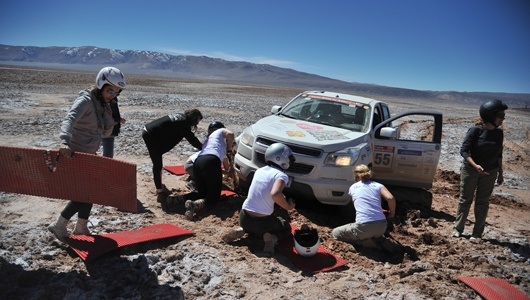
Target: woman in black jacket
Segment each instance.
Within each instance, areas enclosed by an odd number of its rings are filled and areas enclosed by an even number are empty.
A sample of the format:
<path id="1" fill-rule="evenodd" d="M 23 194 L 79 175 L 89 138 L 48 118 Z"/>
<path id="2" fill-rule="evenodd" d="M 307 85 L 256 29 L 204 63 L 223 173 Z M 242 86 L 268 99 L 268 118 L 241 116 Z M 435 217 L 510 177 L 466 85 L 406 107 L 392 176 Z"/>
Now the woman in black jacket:
<path id="1" fill-rule="evenodd" d="M 474 212 L 475 216 L 475 222 L 470 241 L 480 241 L 485 227 L 486 219 L 489 208 L 489 198 L 493 191 L 495 183 L 502 184 L 504 180 L 502 164 L 503 144 L 504 135 L 503 131 L 500 127 L 505 119 L 505 112 L 508 108 L 506 104 L 499 100 L 493 100 L 482 104 L 480 108 L 480 118 L 473 127 L 469 129 L 463 142 L 460 153 L 464 160 L 461 169 L 461 174 L 460 197 L 453 232 L 453 237 L 460 237 L 463 233 L 465 224 L 474 198 L 475 198 Z"/>
<path id="2" fill-rule="evenodd" d="M 195 135 L 199 122 L 204 118 L 198 109 L 191 109 L 181 113 L 168 115 L 153 121 L 144 126 L 142 135 L 147 147 L 151 159 L 153 163 L 153 177 L 157 193 L 157 201 L 162 202 L 166 200 L 169 194 L 169 190 L 162 185 L 162 174 L 163 164 L 162 155 L 172 149 L 184 138 L 193 146 L 199 150 L 202 148 L 202 144 Z"/>

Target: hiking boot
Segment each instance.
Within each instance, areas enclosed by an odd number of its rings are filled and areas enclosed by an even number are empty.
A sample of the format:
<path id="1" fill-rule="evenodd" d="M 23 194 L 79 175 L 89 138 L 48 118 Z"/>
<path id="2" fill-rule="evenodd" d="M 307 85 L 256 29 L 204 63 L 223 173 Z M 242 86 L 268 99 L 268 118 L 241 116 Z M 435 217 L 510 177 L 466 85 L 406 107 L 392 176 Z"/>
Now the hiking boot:
<path id="1" fill-rule="evenodd" d="M 229 231 L 222 236 L 222 240 L 226 243 L 230 243 L 235 241 L 235 240 L 239 239 L 244 236 L 245 232 L 243 228 L 239 227 L 237 229 L 233 229 Z"/>
<path id="2" fill-rule="evenodd" d="M 92 235 L 87 227 L 88 220 L 86 219 L 84 219 L 78 218 L 75 228 L 72 234 L 75 235 Z"/>
<path id="3" fill-rule="evenodd" d="M 192 220 L 195 213 L 197 211 L 205 207 L 205 200 L 203 199 L 199 199 L 201 200 L 194 200 L 196 201 L 188 200 L 185 202 L 185 206 L 186 210 L 185 215 L 186 219 L 191 220 Z"/>
<path id="4" fill-rule="evenodd" d="M 264 245 L 263 252 L 268 254 L 273 255 L 274 253 L 275 246 L 278 240 L 278 237 L 275 235 L 271 234 L 267 232 L 263 235 Z"/>
<path id="5" fill-rule="evenodd" d="M 452 237 L 456 237 L 458 238 L 462 236 L 462 233 L 456 230 L 453 230 L 452 235 Z"/>
<path id="6" fill-rule="evenodd" d="M 58 220 L 54 223 L 53 223 L 48 226 L 48 230 L 60 241 L 64 243 L 66 243 L 66 238 L 70 237 L 69 236 L 67 229 L 68 220 L 61 216 L 59 216 Z"/>

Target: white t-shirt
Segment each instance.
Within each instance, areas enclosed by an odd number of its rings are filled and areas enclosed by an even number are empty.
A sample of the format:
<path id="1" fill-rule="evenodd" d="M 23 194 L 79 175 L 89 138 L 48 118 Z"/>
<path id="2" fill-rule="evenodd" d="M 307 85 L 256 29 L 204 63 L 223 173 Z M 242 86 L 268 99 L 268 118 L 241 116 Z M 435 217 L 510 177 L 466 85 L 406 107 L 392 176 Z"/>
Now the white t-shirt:
<path id="1" fill-rule="evenodd" d="M 202 149 L 199 154 L 199 156 L 210 154 L 217 156 L 222 162 L 226 154 L 226 150 L 227 146 L 226 144 L 226 140 L 223 136 L 223 128 L 220 128 L 211 133 L 208 138 L 203 145 Z"/>
<path id="2" fill-rule="evenodd" d="M 381 190 L 384 186 L 382 184 L 372 181 L 362 182 L 364 181 L 358 181 L 351 186 L 348 193 L 352 196 L 352 200 L 356 211 L 356 223 L 362 224 L 368 222 L 377 221 L 385 219 L 385 216 L 382 211 L 381 202 Z"/>
<path id="3" fill-rule="evenodd" d="M 274 211 L 274 201 L 271 194 L 271 191 L 276 180 L 280 179 L 287 183 L 289 179 L 287 175 L 282 171 L 276 168 L 269 166 L 261 167 L 255 172 L 248 194 L 247 198 L 244 202 L 242 208 L 243 209 L 257 213 L 267 215 L 271 215 Z"/>

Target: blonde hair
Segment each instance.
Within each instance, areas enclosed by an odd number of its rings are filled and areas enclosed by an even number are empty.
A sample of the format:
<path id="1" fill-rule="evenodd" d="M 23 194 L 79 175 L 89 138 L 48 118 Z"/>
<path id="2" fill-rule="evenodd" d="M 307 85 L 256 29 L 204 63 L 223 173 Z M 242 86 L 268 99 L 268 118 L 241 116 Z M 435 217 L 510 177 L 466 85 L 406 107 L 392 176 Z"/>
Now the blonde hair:
<path id="1" fill-rule="evenodd" d="M 363 181 L 368 181 L 371 179 L 372 175 L 371 171 L 369 167 L 363 164 L 362 164 L 355 167 L 354 170 L 355 177 L 358 178 Z"/>

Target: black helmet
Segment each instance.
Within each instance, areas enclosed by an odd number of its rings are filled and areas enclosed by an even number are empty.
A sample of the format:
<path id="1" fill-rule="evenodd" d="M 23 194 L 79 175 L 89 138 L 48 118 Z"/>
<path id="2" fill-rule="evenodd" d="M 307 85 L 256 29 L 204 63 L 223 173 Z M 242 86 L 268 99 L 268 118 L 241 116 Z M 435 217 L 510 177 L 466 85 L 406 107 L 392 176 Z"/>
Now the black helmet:
<path id="1" fill-rule="evenodd" d="M 498 112 L 503 111 L 508 109 L 508 106 L 500 100 L 496 99 L 483 103 L 481 106 L 479 111 L 480 115 L 483 121 L 488 123 L 495 124 L 495 116 Z"/>
<path id="2" fill-rule="evenodd" d="M 224 128 L 225 128 L 224 124 L 218 121 L 214 121 L 210 123 L 208 127 L 208 130 L 215 128 L 215 129 Z"/>
<path id="3" fill-rule="evenodd" d="M 208 127 L 208 135 L 209 135 L 218 129 L 223 128 L 225 128 L 224 124 L 218 121 L 214 121 L 210 123 Z"/>

